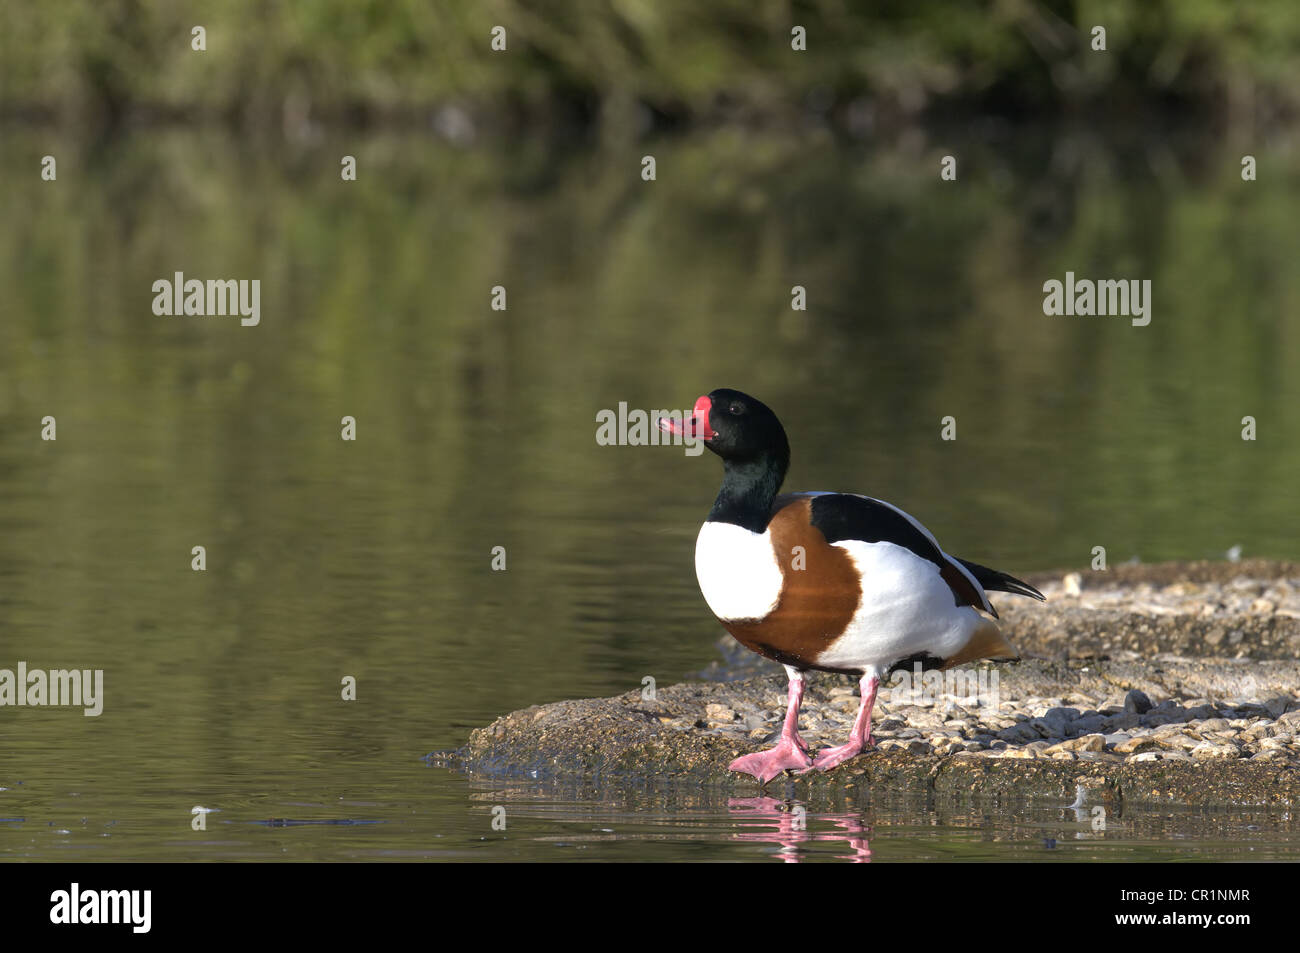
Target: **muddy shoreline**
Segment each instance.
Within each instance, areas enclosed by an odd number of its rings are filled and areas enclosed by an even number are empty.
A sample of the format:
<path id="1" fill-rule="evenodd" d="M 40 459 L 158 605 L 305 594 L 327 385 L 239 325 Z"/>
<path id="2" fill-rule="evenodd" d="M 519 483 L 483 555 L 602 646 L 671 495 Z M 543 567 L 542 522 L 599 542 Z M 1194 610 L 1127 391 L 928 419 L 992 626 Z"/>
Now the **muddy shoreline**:
<path id="1" fill-rule="evenodd" d="M 872 789 L 926 791 L 940 797 L 1035 796 L 1075 798 L 1082 788 L 1089 800 L 1116 808 L 1126 800 L 1208 806 L 1291 806 L 1300 799 L 1300 565 L 1253 561 L 1125 566 L 1106 573 L 1041 574 L 1030 579 L 1049 597 L 1046 606 L 1005 596 L 995 600 L 1024 661 L 963 670 L 965 683 L 899 676 L 881 691 L 873 725 L 877 748 L 826 774 L 787 775 L 770 783 L 764 793 L 808 795 L 835 790 L 865 799 Z M 464 748 L 435 755 L 434 761 L 473 775 L 504 778 L 653 779 L 725 785 L 739 795 L 760 793 L 756 780 L 726 770 L 732 758 L 770 745 L 784 708 L 785 684 L 779 668 L 740 650 L 710 667 L 709 681 L 687 681 L 644 694 L 642 687 L 611 698 L 561 701 L 513 712 L 472 733 Z M 811 748 L 843 742 L 857 708 L 856 687 L 848 676 L 812 675 L 799 725 Z"/>

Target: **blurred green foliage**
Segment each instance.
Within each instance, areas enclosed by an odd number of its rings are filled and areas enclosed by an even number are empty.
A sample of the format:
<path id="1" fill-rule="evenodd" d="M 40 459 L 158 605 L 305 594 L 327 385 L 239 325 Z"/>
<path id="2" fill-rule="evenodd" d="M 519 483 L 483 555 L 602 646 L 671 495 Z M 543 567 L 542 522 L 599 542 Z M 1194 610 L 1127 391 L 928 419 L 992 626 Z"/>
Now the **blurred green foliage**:
<path id="1" fill-rule="evenodd" d="M 400 118 L 451 104 L 497 119 L 558 112 L 639 130 L 651 119 L 677 121 L 724 115 L 767 116 L 811 109 L 853 125 L 947 108 L 1008 112 L 1124 111 L 1145 106 L 1202 106 L 1237 117 L 1266 119 L 1291 112 L 1300 100 L 1300 4 L 1287 0 L 1228 3 L 1221 0 L 981 0 L 974 2 L 792 0 L 447 0 L 431 3 L 420 0 L 227 0 L 219 4 L 166 0 L 6 0 L 0 7 L 0 103 L 7 109 L 68 117 L 119 116 L 126 112 L 211 114 L 253 122 Z M 1089 33 L 1096 24 L 1107 29 L 1107 52 L 1092 52 Z M 207 29 L 207 52 L 192 52 L 190 30 L 196 24 Z M 791 29 L 797 24 L 807 30 L 807 51 L 791 51 Z M 491 51 L 491 30 L 506 28 L 507 52 Z"/>

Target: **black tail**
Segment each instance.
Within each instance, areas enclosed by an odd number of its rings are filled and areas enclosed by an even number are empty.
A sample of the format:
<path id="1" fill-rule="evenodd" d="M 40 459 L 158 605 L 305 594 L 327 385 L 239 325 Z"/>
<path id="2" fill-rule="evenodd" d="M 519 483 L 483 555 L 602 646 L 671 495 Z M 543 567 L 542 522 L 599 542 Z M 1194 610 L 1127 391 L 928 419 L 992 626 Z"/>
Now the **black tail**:
<path id="1" fill-rule="evenodd" d="M 1006 573 L 977 564 L 958 557 L 958 561 L 967 568 L 986 591 L 999 591 L 1013 593 L 1031 597 L 1043 602 L 1046 598 L 1034 587 Z"/>

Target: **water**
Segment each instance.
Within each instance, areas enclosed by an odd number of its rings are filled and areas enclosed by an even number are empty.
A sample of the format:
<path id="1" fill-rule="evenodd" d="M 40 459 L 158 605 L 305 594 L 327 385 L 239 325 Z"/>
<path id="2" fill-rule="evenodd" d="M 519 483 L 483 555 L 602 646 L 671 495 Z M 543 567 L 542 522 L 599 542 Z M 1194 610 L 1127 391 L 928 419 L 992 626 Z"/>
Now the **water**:
<path id="1" fill-rule="evenodd" d="M 951 551 L 1016 572 L 1084 564 L 1098 544 L 1116 561 L 1218 557 L 1238 543 L 1247 555 L 1297 558 L 1293 478 L 1300 461 L 1299 235 L 1300 166 L 1291 140 L 1251 143 L 1267 176 L 1242 184 L 1237 145 L 1169 134 L 1016 133 L 980 125 L 869 145 L 843 145 L 819 133 L 723 131 L 620 150 L 536 141 L 459 150 L 425 137 L 369 135 L 255 147 L 223 130 L 141 130 L 92 144 L 55 130 L 5 128 L 0 151 L 0 667 L 104 669 L 104 714 L 65 708 L 0 708 L 0 857 L 38 859 L 833 859 L 870 849 L 873 859 L 1153 859 L 1298 855 L 1294 821 L 1251 809 L 1204 818 L 1164 808 L 1093 838 L 1058 804 L 1000 805 L 977 813 L 912 798 L 849 807 L 807 802 L 808 838 L 780 834 L 792 811 L 733 802 L 735 792 L 605 786 L 596 790 L 466 779 L 420 760 L 513 708 L 679 680 L 716 659 L 716 635 L 693 581 L 692 539 L 720 478 L 716 461 L 669 448 L 597 446 L 595 412 L 608 407 L 684 408 L 716 385 L 749 390 L 781 413 L 795 447 L 790 489 L 854 489 L 895 501 L 924 520 Z M 1041 282 L 1066 272 L 1153 280 L 1153 322 L 1043 316 Z M 179 270 L 198 278 L 260 278 L 262 320 L 154 317 L 152 283 Z M 958 183 L 938 182 L 938 156 L 963 156 Z M 58 182 L 41 183 L 33 156 L 58 155 Z M 339 180 L 340 155 L 358 156 L 358 182 Z M 639 180 L 643 153 L 658 156 L 659 181 Z M 790 311 L 792 285 L 807 288 L 809 311 Z M 508 311 L 489 309 L 492 286 L 507 287 Z M 957 441 L 938 439 L 943 416 L 957 417 Z M 356 417 L 358 440 L 339 440 L 342 416 Z M 1239 438 L 1246 414 L 1260 422 L 1257 442 Z M 191 829 L 194 806 L 210 807 L 206 832 Z M 39 439 L 44 416 L 57 418 L 57 442 Z M 507 831 L 492 830 L 492 806 L 505 803 Z M 506 547 L 507 571 L 490 570 L 495 546 Z M 190 570 L 197 545 L 206 547 L 207 571 Z M 346 676 L 356 678 L 356 701 L 340 698 Z"/>

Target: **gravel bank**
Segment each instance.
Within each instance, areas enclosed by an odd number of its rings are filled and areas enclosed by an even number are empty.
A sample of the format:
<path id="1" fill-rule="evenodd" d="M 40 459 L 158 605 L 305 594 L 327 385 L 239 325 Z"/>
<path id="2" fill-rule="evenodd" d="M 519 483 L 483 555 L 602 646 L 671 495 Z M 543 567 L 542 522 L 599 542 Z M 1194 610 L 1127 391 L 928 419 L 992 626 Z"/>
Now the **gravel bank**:
<path id="1" fill-rule="evenodd" d="M 1059 575 L 1032 580 L 1050 597 L 1047 605 L 1002 597 L 998 605 L 1026 659 L 1019 663 L 965 670 L 966 685 L 901 678 L 882 690 L 873 725 L 877 748 L 825 775 L 812 773 L 768 785 L 924 785 L 936 791 L 1065 795 L 1081 785 L 1117 796 L 1205 804 L 1300 804 L 1300 571 L 1294 564 L 1256 563 L 1128 567 L 1069 579 Z M 465 771 L 494 775 L 600 777 L 613 774 L 687 778 L 757 790 L 755 780 L 725 770 L 731 758 L 770 745 L 779 730 L 785 699 L 784 679 L 777 667 L 759 660 L 761 675 L 741 678 L 752 664 L 743 650 L 712 667 L 710 675 L 730 681 L 689 682 L 660 689 L 648 700 L 637 690 L 613 698 L 564 701 L 517 711 L 473 732 L 466 747 L 438 758 Z M 845 676 L 813 675 L 799 725 L 810 748 L 841 743 L 848 734 L 858 703 L 855 683 Z"/>

